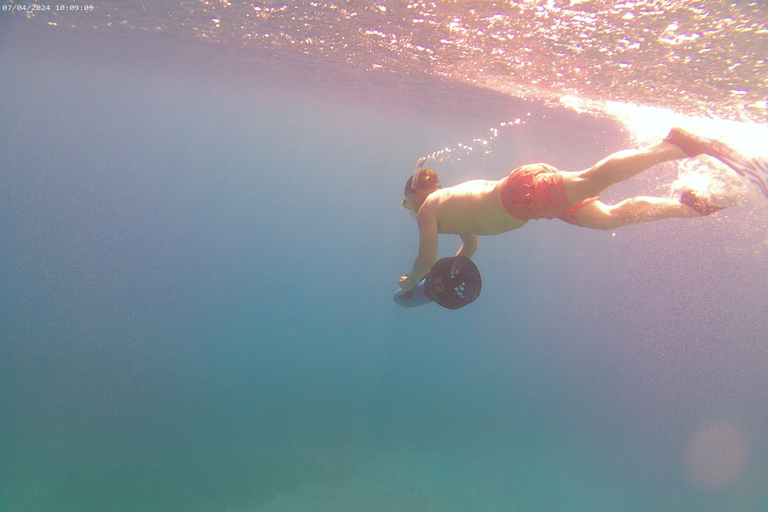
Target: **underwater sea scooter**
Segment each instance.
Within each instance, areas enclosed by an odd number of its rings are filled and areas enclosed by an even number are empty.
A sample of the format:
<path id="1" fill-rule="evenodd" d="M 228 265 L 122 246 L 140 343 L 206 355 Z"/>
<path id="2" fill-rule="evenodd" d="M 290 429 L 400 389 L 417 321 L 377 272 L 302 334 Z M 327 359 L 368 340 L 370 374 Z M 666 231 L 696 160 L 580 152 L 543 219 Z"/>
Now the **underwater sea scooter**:
<path id="1" fill-rule="evenodd" d="M 481 276 L 475 264 L 468 258 L 459 256 L 440 259 L 435 263 L 426 276 L 418 285 L 408 292 L 397 291 L 394 296 L 394 301 L 400 306 L 409 308 L 421 306 L 433 301 L 448 309 L 458 309 L 476 300 L 481 290 Z"/>

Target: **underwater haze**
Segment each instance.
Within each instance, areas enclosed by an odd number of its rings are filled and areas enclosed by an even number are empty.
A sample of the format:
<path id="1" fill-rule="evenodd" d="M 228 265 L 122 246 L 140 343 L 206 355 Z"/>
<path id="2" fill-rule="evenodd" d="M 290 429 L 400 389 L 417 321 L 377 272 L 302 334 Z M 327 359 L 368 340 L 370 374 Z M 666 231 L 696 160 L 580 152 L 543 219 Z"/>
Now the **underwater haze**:
<path id="1" fill-rule="evenodd" d="M 475 178 L 500 179 L 518 165 L 544 161 L 565 170 L 581 170 L 613 152 L 660 140 L 673 124 L 723 139 L 751 157 L 768 149 L 766 13 L 760 2 L 679 1 L 379 2 L 78 2 L 65 4 L 0 2 L 0 379 L 0 510 L 12 512 L 127 511 L 272 512 L 630 511 L 763 512 L 768 507 L 768 201 L 757 188 L 714 160 L 701 158 L 657 166 L 601 195 L 606 203 L 641 194 L 671 196 L 677 183 L 705 173 L 738 198 L 738 205 L 704 218 L 670 220 L 609 231 L 588 230 L 556 220 L 538 220 L 502 236 L 482 237 L 474 261 L 485 279 L 479 300 L 456 312 L 431 304 L 408 310 L 393 303 L 398 277 L 410 271 L 418 246 L 418 229 L 399 203 L 417 158 L 428 155 L 444 186 Z M 455 254 L 460 237 L 441 234 L 439 257 Z"/>

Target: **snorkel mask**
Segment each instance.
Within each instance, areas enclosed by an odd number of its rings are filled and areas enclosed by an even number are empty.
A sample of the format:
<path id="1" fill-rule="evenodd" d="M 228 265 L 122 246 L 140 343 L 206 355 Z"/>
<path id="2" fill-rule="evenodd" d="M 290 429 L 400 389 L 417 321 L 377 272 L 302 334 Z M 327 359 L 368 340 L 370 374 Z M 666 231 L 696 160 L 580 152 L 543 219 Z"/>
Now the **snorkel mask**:
<path id="1" fill-rule="evenodd" d="M 418 161 L 413 173 L 411 180 L 411 185 L 407 195 L 415 193 L 418 182 L 419 173 L 421 170 L 428 157 L 421 157 Z M 415 219 L 417 218 L 417 212 L 411 209 L 408 203 L 407 199 L 402 199 L 401 204 L 407 209 L 409 209 L 412 218 Z"/>

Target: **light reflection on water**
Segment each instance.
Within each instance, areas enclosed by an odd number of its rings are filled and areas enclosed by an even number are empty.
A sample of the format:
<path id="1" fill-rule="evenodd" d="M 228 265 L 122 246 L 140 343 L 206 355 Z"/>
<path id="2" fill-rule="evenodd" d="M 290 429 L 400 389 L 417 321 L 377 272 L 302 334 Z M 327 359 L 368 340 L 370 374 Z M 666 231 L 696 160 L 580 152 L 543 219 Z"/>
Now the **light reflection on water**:
<path id="1" fill-rule="evenodd" d="M 91 13 L 41 13 L 36 17 L 81 30 L 127 29 L 162 33 L 189 43 L 204 43 L 231 49 L 281 50 L 349 64 L 359 68 L 401 74 L 438 77 L 466 82 L 522 97 L 556 101 L 570 95 L 593 101 L 614 101 L 668 108 L 689 115 L 710 116 L 762 123 L 766 121 L 768 87 L 762 78 L 768 74 L 765 43 L 768 32 L 768 14 L 759 1 L 726 2 L 681 0 L 674 2 L 663 0 L 612 1 L 546 0 L 519 2 L 468 1 L 464 2 L 385 1 L 375 2 L 236 2 L 232 1 L 174 2 L 169 0 L 140 6 L 103 2 Z"/>

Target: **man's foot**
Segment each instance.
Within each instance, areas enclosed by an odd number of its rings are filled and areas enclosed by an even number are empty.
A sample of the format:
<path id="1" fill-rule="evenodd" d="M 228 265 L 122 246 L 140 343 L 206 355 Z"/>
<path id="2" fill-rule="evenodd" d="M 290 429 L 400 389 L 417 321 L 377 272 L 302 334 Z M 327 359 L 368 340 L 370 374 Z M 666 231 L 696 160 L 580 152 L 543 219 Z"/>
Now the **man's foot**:
<path id="1" fill-rule="evenodd" d="M 728 158 L 732 159 L 739 156 L 736 152 L 719 141 L 698 136 L 679 128 L 672 128 L 667 136 L 663 141 L 673 145 L 679 148 L 689 157 L 693 157 L 702 154 L 713 156 L 719 159 Z"/>
<path id="2" fill-rule="evenodd" d="M 689 157 L 705 154 L 715 157 L 735 171 L 739 175 L 746 177 L 760 188 L 761 192 L 768 197 L 768 155 L 749 159 L 745 157 L 735 150 L 716 140 L 701 137 L 679 128 L 672 128 L 664 141 L 679 148 Z"/>
<path id="3" fill-rule="evenodd" d="M 738 152 L 718 140 L 701 137 L 680 128 L 672 128 L 667 136 L 662 140 L 679 148 L 689 157 L 693 157 L 702 154 L 706 154 L 715 157 L 727 165 L 740 175 L 745 176 L 751 173 L 750 161 Z"/>
<path id="4" fill-rule="evenodd" d="M 692 190 L 684 190 L 680 199 L 679 202 L 691 208 L 703 216 L 707 216 L 725 208 L 713 205 L 706 199 L 698 196 Z"/>

